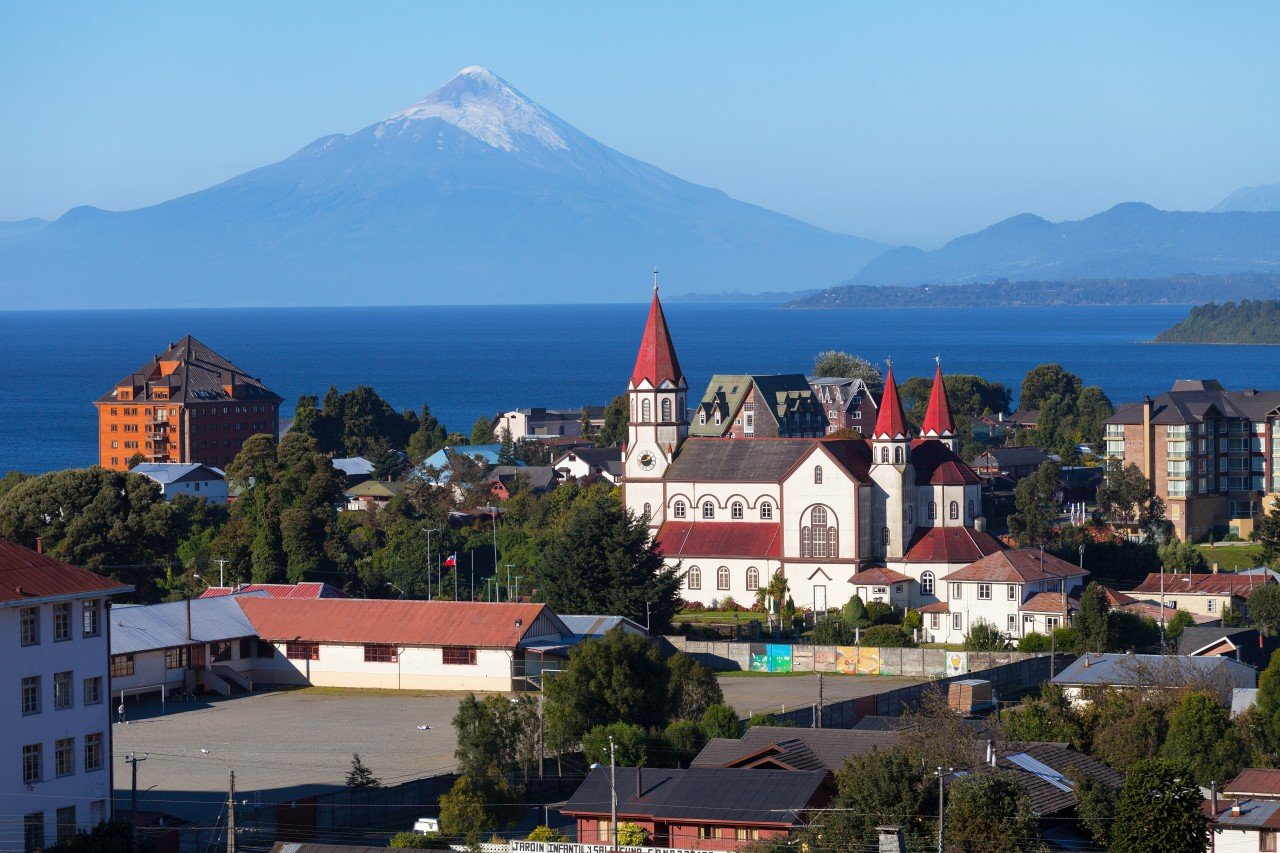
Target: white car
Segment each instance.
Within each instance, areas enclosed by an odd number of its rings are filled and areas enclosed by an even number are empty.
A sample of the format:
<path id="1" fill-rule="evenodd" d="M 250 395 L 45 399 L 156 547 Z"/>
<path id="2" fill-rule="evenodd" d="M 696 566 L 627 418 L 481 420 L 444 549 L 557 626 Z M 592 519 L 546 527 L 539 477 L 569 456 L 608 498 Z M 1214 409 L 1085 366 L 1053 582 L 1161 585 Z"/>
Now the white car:
<path id="1" fill-rule="evenodd" d="M 412 831 L 418 834 L 439 833 L 439 821 L 435 818 L 424 817 L 416 820 Z"/>

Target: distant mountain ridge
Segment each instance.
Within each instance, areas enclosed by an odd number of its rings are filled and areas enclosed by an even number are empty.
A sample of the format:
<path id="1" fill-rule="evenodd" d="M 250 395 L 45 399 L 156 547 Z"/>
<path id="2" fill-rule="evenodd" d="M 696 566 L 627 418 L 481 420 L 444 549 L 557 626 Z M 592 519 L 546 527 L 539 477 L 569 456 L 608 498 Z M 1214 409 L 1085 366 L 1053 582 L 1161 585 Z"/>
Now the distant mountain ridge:
<path id="1" fill-rule="evenodd" d="M 1270 184 L 1237 189 L 1216 206 L 1212 208 L 1212 212 L 1228 212 L 1233 211 L 1256 212 L 1269 212 L 1280 211 L 1280 184 Z"/>
<path id="2" fill-rule="evenodd" d="M 1001 278 L 1012 280 L 1076 280 L 1106 278 L 1149 279 L 1189 273 L 1202 275 L 1280 271 L 1280 212 L 1229 212 L 1219 213 L 1163 211 L 1143 203 L 1124 203 L 1083 220 L 1054 223 L 1029 213 L 1016 216 L 927 252 L 914 247 L 893 248 L 864 266 L 845 284 L 870 285 L 958 284 Z"/>
<path id="3" fill-rule="evenodd" d="M 473 65 L 412 106 L 355 133 L 324 136 L 283 160 L 197 192 L 143 209 L 115 212 L 79 206 L 50 224 L 0 224 L 0 292 L 10 308 L 308 305 L 641 301 L 652 266 L 665 270 L 664 282 L 681 291 L 775 290 L 782 286 L 819 287 L 848 275 L 887 248 L 883 244 L 824 230 L 693 184 L 608 148 L 557 117 L 487 70 Z"/>

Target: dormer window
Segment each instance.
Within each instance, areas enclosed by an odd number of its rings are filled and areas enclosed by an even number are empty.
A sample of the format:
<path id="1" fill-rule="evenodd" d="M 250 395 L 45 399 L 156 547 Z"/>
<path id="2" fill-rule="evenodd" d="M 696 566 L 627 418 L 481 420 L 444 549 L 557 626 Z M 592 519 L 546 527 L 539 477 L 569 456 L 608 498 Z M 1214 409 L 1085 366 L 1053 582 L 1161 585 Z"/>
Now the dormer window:
<path id="1" fill-rule="evenodd" d="M 699 414 L 699 425 L 705 425 L 707 421 L 705 409 L 700 409 Z"/>
<path id="2" fill-rule="evenodd" d="M 719 409 L 716 409 L 714 417 L 714 423 L 719 426 L 722 422 L 722 415 Z"/>

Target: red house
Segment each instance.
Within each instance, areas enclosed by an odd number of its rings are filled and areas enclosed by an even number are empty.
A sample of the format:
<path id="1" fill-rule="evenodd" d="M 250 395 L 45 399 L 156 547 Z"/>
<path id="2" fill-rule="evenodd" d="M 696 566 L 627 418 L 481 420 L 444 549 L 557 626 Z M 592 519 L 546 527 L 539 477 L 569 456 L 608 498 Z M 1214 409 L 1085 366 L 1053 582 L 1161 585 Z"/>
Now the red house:
<path id="1" fill-rule="evenodd" d="M 717 767 L 693 767 L 686 769 L 618 767 L 616 773 L 618 823 L 635 823 L 650 835 L 646 845 L 692 850 L 725 851 L 742 849 L 754 842 L 785 835 L 808 823 L 807 812 L 828 802 L 832 791 L 827 772 Z M 594 768 L 561 811 L 577 820 L 578 842 L 586 844 L 608 844 L 612 841 L 610 768 Z"/>

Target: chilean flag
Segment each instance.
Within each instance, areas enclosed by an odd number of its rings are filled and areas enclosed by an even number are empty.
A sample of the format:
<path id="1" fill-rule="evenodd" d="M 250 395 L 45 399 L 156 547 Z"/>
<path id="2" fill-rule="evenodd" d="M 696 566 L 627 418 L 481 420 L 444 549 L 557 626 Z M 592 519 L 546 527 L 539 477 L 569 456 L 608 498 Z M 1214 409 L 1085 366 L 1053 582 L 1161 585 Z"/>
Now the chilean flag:
<path id="1" fill-rule="evenodd" d="M 449 567 L 456 567 L 457 557 L 456 551 L 448 557 L 444 562 L 444 566 Z"/>

